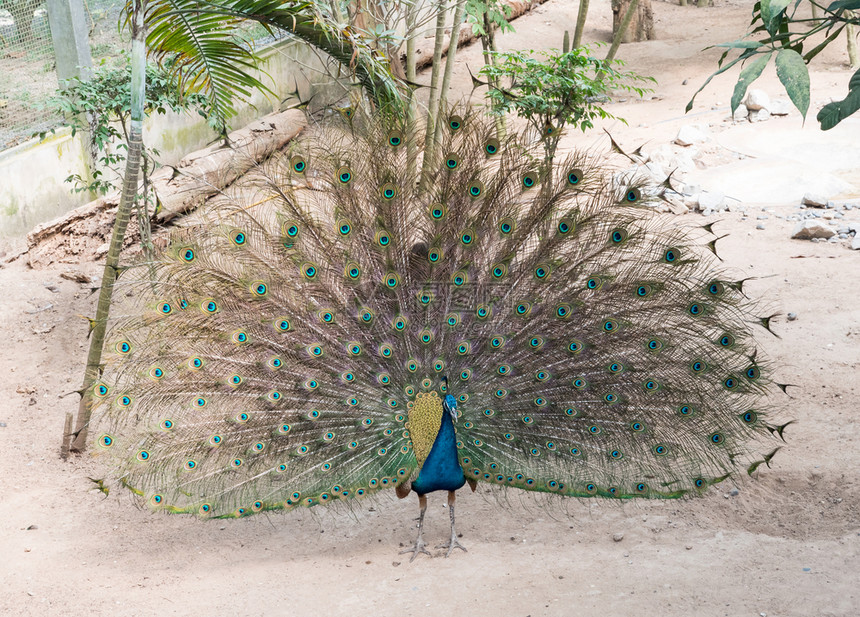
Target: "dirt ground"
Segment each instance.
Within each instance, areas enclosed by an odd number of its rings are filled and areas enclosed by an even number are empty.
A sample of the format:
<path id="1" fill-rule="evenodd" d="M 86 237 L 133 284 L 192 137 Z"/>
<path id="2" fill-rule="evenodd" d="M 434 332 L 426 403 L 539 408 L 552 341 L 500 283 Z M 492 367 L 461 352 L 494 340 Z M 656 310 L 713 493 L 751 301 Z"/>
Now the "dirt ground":
<path id="1" fill-rule="evenodd" d="M 682 108 L 715 66 L 719 51 L 700 52 L 707 44 L 736 39 L 746 30 L 752 2 L 717 2 L 717 8 L 699 9 L 654 2 L 659 41 L 623 46 L 620 55 L 633 70 L 658 78 L 653 98 L 611 103 L 610 111 L 629 120 L 607 124 L 624 148 L 671 142 L 681 123 L 710 123 L 715 145 L 708 165 L 694 176 L 703 186 L 743 196 L 759 190 L 747 211 L 716 214 L 720 255 L 741 274 L 757 277 L 749 291 L 781 313 L 773 325 L 780 338 L 762 334 L 762 346 L 779 367 L 777 381 L 797 385 L 777 401 L 783 418 L 798 420 L 787 430 L 787 445 L 756 479 L 741 484 L 735 496 L 722 486 L 697 501 L 633 503 L 567 502 L 567 513 L 545 509 L 525 494 L 501 510 L 483 488 L 458 498 L 458 530 L 470 552 L 422 557 L 411 563 L 397 551 L 414 539 L 415 500 L 384 500 L 354 515 L 322 510 L 210 522 L 137 510 L 128 499 L 105 498 L 88 479 L 102 473 L 88 455 L 60 461 L 59 446 L 65 412 L 76 410 L 87 342 L 84 316 L 95 313 L 91 286 L 60 278 L 65 270 L 83 271 L 98 281 L 99 264 L 61 264 L 49 270 L 30 270 L 19 260 L 0 269 L 0 337 L 6 341 L 0 365 L 0 475 L 0 615 L 226 615 L 323 613 L 333 615 L 477 615 L 848 616 L 860 614 L 860 442 L 858 370 L 860 366 L 860 253 L 841 245 L 789 239 L 794 223 L 780 218 L 795 212 L 800 195 L 779 192 L 796 184 L 798 169 L 811 171 L 810 182 L 821 178 L 822 157 L 845 158 L 860 136 L 856 119 L 822 135 L 813 119 L 818 106 L 845 93 L 850 72 L 842 43 L 814 63 L 812 108 L 805 128 L 797 112 L 759 124 L 724 125 L 736 72 L 713 81 L 686 118 Z M 500 38 L 505 48 L 560 47 L 563 29 L 574 27 L 577 6 L 566 0 L 552 0 L 514 23 L 518 33 Z M 439 496 L 431 495 L 425 536 L 432 544 L 446 539 L 448 516 Z M 609 0 L 593 0 L 586 40 L 608 40 L 610 28 Z M 480 49 L 471 47 L 458 55 L 457 84 L 465 92 L 470 81 L 464 66 L 479 67 Z M 565 138 L 564 146 L 608 148 L 607 139 L 597 131 Z M 834 165 L 838 179 L 860 188 L 860 165 Z M 773 96 L 782 93 L 772 69 L 759 84 Z M 706 222 L 700 214 L 686 214 L 678 221 Z M 860 210 L 845 211 L 846 220 L 860 221 Z"/>

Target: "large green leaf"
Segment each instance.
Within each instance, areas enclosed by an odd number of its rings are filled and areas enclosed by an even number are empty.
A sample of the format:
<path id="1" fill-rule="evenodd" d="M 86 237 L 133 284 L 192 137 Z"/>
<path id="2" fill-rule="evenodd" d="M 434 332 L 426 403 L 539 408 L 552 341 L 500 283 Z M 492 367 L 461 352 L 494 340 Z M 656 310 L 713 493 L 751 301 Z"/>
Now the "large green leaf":
<path id="1" fill-rule="evenodd" d="M 790 4 L 791 0 L 761 0 L 761 16 L 765 27 L 772 36 L 776 34 L 781 20 L 781 14 L 786 8 Z"/>
<path id="2" fill-rule="evenodd" d="M 840 122 L 860 109 L 860 69 L 852 75 L 849 84 L 849 93 L 844 100 L 829 103 L 822 108 L 817 115 L 817 119 L 820 123 L 822 130 L 828 130 L 834 127 Z"/>
<path id="3" fill-rule="evenodd" d="M 735 86 L 731 101 L 731 108 L 733 114 L 741 102 L 750 84 L 756 80 L 761 74 L 772 55 L 772 51 L 760 55 L 746 65 L 740 73 L 738 81 Z"/>
<path id="4" fill-rule="evenodd" d="M 790 98 L 805 119 L 810 103 L 810 81 L 808 69 L 801 56 L 797 52 L 790 49 L 783 49 L 778 52 L 775 62 L 778 76 Z"/>

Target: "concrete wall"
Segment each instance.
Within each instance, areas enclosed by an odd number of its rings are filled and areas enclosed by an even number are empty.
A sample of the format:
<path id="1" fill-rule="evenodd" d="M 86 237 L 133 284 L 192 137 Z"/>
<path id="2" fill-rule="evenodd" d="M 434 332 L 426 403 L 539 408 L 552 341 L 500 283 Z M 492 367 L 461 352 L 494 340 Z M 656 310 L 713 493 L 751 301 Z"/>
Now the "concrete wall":
<path id="1" fill-rule="evenodd" d="M 70 129 L 65 126 L 42 141 L 34 139 L 0 153 L 0 247 L 10 239 L 22 237 L 36 225 L 60 216 L 96 197 L 86 193 L 72 193 L 73 185 L 63 180 L 74 173 L 87 178 L 91 173 L 83 134 L 79 133 L 72 137 Z M 239 128 L 261 116 L 281 108 L 282 102 L 297 86 L 302 100 L 307 100 L 313 93 L 315 105 L 334 101 L 344 95 L 345 90 L 324 72 L 324 55 L 299 42 L 287 40 L 274 43 L 261 50 L 263 80 L 278 96 L 268 97 L 255 92 L 248 104 L 239 104 L 239 114 L 230 120 L 231 128 Z M 185 154 L 201 148 L 212 142 L 217 136 L 197 113 L 168 113 L 164 115 L 155 115 L 147 119 L 144 129 L 144 140 L 147 146 L 160 150 L 160 163 L 176 165 Z"/>

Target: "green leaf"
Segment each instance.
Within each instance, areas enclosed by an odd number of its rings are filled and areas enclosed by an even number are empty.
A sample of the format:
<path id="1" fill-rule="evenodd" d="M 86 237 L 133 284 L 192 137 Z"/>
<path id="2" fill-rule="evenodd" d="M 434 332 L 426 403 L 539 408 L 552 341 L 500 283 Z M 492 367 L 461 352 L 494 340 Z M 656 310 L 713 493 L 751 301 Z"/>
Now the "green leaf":
<path id="1" fill-rule="evenodd" d="M 688 113 L 692 108 L 696 97 L 710 82 L 715 76 L 724 72 L 742 60 L 754 55 L 755 52 L 751 50 L 746 50 L 733 60 L 724 66 L 721 66 L 717 71 L 710 75 L 695 93 L 685 107 L 685 113 Z"/>
<path id="2" fill-rule="evenodd" d="M 860 89 L 860 68 L 851 77 L 848 84 L 849 90 Z"/>
<path id="3" fill-rule="evenodd" d="M 790 98 L 805 119 L 810 103 L 810 81 L 808 69 L 801 56 L 795 51 L 788 49 L 783 49 L 778 52 L 775 62 L 778 76 Z"/>
<path id="4" fill-rule="evenodd" d="M 759 56 L 747 64 L 740 73 L 738 81 L 735 86 L 731 101 L 731 106 L 732 114 L 736 110 L 744 96 L 750 84 L 758 78 L 772 56 L 772 52 L 768 52 Z"/>
<path id="5" fill-rule="evenodd" d="M 740 40 L 736 41 L 724 43 L 720 43 L 712 46 L 713 47 L 738 48 L 743 49 L 754 49 L 762 46 L 762 43 L 755 41 Z"/>
<path id="6" fill-rule="evenodd" d="M 827 104 L 818 112 L 816 119 L 820 122 L 821 130 L 829 130 L 835 126 L 840 122 L 860 109 L 860 70 L 858 70 L 852 76 L 849 82 L 849 93 L 845 99 Z"/>
<path id="7" fill-rule="evenodd" d="M 822 42 L 804 55 L 803 56 L 804 61 L 808 63 L 817 55 L 837 37 L 841 34 L 842 30 L 846 27 L 846 23 L 840 26 L 835 28 L 831 34 Z"/>
<path id="8" fill-rule="evenodd" d="M 782 21 L 781 16 L 782 13 L 792 0 L 761 0 L 761 16 L 765 27 L 772 36 L 776 34 L 780 23 Z"/>
<path id="9" fill-rule="evenodd" d="M 855 10 L 860 9 L 860 0 L 837 0 L 829 5 L 826 10 L 826 11 L 831 13 L 841 9 L 842 10 Z"/>
<path id="10" fill-rule="evenodd" d="M 816 118 L 819 122 L 822 130 L 828 130 L 834 127 L 840 122 L 860 109 L 860 89 L 851 90 L 846 98 L 840 101 L 830 103 L 824 106 L 818 113 Z"/>

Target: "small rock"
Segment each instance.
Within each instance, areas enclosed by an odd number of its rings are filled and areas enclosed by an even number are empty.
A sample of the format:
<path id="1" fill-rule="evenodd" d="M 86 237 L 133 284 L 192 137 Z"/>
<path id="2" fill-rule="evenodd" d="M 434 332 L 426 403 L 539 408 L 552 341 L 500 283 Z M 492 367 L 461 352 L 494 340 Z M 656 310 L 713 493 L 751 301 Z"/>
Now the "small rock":
<path id="1" fill-rule="evenodd" d="M 91 283 L 92 281 L 91 277 L 82 272 L 78 270 L 71 270 L 60 273 L 60 277 L 62 278 L 80 283 Z"/>
<path id="2" fill-rule="evenodd" d="M 753 89 L 748 92 L 745 102 L 744 102 L 747 108 L 751 111 L 757 111 L 767 107 L 770 102 L 769 97 L 766 92 L 760 89 Z"/>
<path id="3" fill-rule="evenodd" d="M 649 161 L 646 165 L 649 175 L 653 178 L 656 183 L 661 183 L 667 179 L 668 175 L 664 170 L 662 165 L 660 163 L 653 161 Z"/>
<path id="4" fill-rule="evenodd" d="M 38 526 L 34 524 L 33 525 L 29 525 L 26 529 L 27 530 L 37 530 L 38 528 Z"/>
<path id="5" fill-rule="evenodd" d="M 726 209 L 731 212 L 741 211 L 745 210 L 741 201 L 737 199 L 730 197 L 725 197 L 725 203 Z"/>
<path id="6" fill-rule="evenodd" d="M 754 123 L 755 122 L 761 122 L 769 120 L 771 116 L 767 109 L 761 109 L 754 111 L 749 112 L 749 121 Z"/>
<path id="7" fill-rule="evenodd" d="M 772 116 L 784 116 L 790 113 L 792 106 L 789 100 L 780 98 L 778 99 L 771 100 L 765 107 Z"/>
<path id="8" fill-rule="evenodd" d="M 615 533 L 613 536 L 613 540 L 614 542 L 618 542 L 622 541 L 624 536 L 623 533 Z"/>
<path id="9" fill-rule="evenodd" d="M 840 242 L 840 240 L 838 236 L 834 235 L 834 236 L 828 239 L 826 242 L 835 244 Z"/>
<path id="10" fill-rule="evenodd" d="M 749 113 L 749 109 L 744 104 L 740 104 L 733 113 L 733 120 L 736 122 L 741 122 L 746 121 Z"/>
<path id="11" fill-rule="evenodd" d="M 804 193 L 801 203 L 806 206 L 817 208 L 826 208 L 828 202 L 827 198 L 820 194 L 811 192 Z"/>
<path id="12" fill-rule="evenodd" d="M 697 195 L 701 191 L 701 187 L 696 184 L 685 184 L 682 193 L 685 195 Z"/>
<path id="13" fill-rule="evenodd" d="M 756 216 L 757 220 L 768 220 L 769 218 L 769 216 L 765 214 L 761 214 Z"/>
<path id="14" fill-rule="evenodd" d="M 756 229 L 759 230 L 764 230 L 765 228 L 766 227 L 762 224 L 760 223 L 756 225 Z"/>
<path id="15" fill-rule="evenodd" d="M 860 235 L 854 237 L 851 243 L 850 248 L 853 250 L 860 250 Z"/>
<path id="16" fill-rule="evenodd" d="M 722 211 L 726 209 L 725 200 L 725 194 L 718 192 L 707 192 L 703 191 L 699 195 L 698 203 L 701 210 L 705 210 Z"/>
<path id="17" fill-rule="evenodd" d="M 734 488 L 729 491 L 729 495 L 732 496 L 736 496 L 740 493 L 739 489 L 735 488 Z"/>
<path id="18" fill-rule="evenodd" d="M 683 125 L 679 130 L 677 135 L 674 141 L 679 145 L 684 146 L 688 146 L 705 141 L 709 139 L 708 135 L 697 127 L 692 125 Z"/>
<path id="19" fill-rule="evenodd" d="M 686 545 L 685 548 L 687 550 L 692 550 L 692 545 Z"/>
<path id="20" fill-rule="evenodd" d="M 820 221 L 808 219 L 798 223 L 790 236 L 794 239 L 808 239 L 829 238 L 837 234 L 831 227 Z"/>
<path id="21" fill-rule="evenodd" d="M 797 314 L 794 312 L 789 312 L 787 315 L 788 322 L 789 321 L 793 321 L 797 319 Z"/>
<path id="22" fill-rule="evenodd" d="M 821 213 L 821 217 L 826 220 L 833 220 L 834 218 L 834 212 L 828 211 L 823 211 L 825 212 Z"/>

